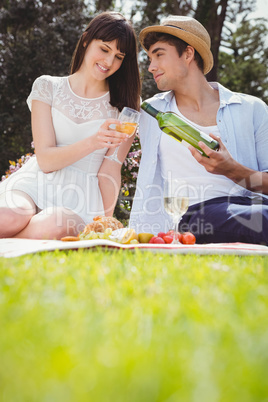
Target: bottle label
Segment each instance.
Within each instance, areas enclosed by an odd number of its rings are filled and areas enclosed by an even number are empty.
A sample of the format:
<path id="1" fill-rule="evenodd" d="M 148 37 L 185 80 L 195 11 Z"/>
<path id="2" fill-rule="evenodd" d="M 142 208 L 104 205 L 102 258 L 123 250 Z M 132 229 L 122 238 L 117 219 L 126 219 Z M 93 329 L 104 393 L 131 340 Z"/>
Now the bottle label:
<path id="1" fill-rule="evenodd" d="M 213 140 L 210 136 L 205 133 L 201 131 L 200 132 L 200 137 L 207 141 L 207 142 L 211 143 Z"/>

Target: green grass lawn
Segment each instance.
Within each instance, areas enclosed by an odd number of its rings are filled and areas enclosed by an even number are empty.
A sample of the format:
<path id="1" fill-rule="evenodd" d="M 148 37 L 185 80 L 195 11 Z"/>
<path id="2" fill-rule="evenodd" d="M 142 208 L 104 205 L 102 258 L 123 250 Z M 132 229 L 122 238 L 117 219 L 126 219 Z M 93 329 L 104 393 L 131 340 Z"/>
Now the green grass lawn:
<path id="1" fill-rule="evenodd" d="M 208 256 L 152 254 L 147 252 L 81 250 L 65 252 L 58 251 L 0 260 L 0 402 L 70 402 L 90 401 L 97 402 L 146 402 L 163 401 L 167 402 L 188 401 L 199 402 L 232 401 L 237 402 L 268 401 L 268 259 L 263 257 Z"/>

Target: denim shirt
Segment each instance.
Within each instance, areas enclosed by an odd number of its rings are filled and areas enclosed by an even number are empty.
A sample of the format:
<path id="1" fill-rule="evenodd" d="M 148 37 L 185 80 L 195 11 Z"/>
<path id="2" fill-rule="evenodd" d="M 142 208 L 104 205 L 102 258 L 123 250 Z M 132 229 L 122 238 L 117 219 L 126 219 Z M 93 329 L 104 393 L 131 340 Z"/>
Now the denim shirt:
<path id="1" fill-rule="evenodd" d="M 219 91 L 220 105 L 216 118 L 222 141 L 234 159 L 243 165 L 257 171 L 268 171 L 268 107 L 263 101 L 250 95 L 232 92 L 218 83 L 210 83 L 211 86 Z M 140 139 L 142 151 L 142 155 L 137 182 L 136 191 L 130 217 L 130 226 L 135 228 L 137 232 L 149 232 L 154 233 L 167 230 L 171 225 L 170 217 L 166 213 L 163 207 L 162 196 L 163 184 L 160 169 L 159 148 L 161 133 L 157 121 L 142 110 L 140 124 Z M 147 101 L 155 108 L 164 112 L 171 110 L 171 103 L 174 93 L 170 91 L 156 95 Z M 244 188 L 244 196 L 255 196 L 257 195 Z"/>

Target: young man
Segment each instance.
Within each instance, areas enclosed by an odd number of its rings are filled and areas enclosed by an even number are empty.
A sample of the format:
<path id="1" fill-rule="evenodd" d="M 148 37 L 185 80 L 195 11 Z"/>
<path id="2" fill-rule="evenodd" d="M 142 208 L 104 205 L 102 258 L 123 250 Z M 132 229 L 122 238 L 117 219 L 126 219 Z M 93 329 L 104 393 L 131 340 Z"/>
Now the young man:
<path id="1" fill-rule="evenodd" d="M 190 191 L 190 205 L 180 224 L 180 230 L 194 232 L 199 243 L 220 242 L 244 242 L 268 245 L 268 109 L 266 103 L 249 95 L 234 93 L 217 83 L 208 83 L 205 76 L 211 69 L 213 65 L 209 34 L 201 24 L 193 18 L 180 16 L 168 16 L 160 26 L 149 26 L 140 32 L 140 41 L 149 58 L 149 70 L 152 74 L 159 90 L 165 91 L 146 101 L 161 112 L 172 111 L 185 118 L 199 129 L 218 141 L 220 146 L 218 151 L 213 151 L 200 141 L 199 145 L 209 157 L 202 156 L 200 152 L 191 146 L 186 147 L 161 131 L 155 119 L 143 111 L 140 123 L 140 134 L 142 150 L 142 156 L 137 183 L 137 187 L 129 224 L 139 232 L 152 232 L 165 231 L 171 227 L 170 217 L 166 213 L 163 206 L 163 183 L 165 177 L 173 177 L 182 178 L 187 181 Z"/>

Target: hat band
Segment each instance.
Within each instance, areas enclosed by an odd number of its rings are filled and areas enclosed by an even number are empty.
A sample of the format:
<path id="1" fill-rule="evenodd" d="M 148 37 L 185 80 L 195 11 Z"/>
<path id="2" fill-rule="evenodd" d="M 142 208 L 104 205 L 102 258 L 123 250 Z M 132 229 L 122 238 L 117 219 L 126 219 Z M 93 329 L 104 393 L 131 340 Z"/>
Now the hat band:
<path id="1" fill-rule="evenodd" d="M 163 25 L 163 26 L 176 28 L 180 30 L 182 30 L 186 32 L 188 32 L 184 29 L 173 25 L 167 24 L 168 25 Z"/>

